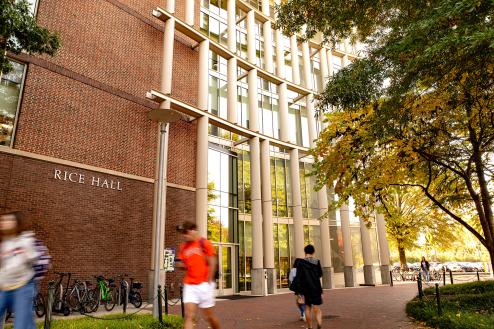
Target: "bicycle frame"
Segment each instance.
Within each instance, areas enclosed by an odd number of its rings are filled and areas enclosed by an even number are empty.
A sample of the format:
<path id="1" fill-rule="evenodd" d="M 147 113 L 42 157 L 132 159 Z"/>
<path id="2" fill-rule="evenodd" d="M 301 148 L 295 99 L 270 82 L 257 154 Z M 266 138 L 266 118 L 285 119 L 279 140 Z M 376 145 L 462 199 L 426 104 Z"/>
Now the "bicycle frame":
<path id="1" fill-rule="evenodd" d="M 108 294 L 110 290 L 110 287 L 106 285 L 105 280 L 98 280 L 98 285 L 100 292 L 101 296 L 101 300 L 106 301 L 108 300 Z"/>

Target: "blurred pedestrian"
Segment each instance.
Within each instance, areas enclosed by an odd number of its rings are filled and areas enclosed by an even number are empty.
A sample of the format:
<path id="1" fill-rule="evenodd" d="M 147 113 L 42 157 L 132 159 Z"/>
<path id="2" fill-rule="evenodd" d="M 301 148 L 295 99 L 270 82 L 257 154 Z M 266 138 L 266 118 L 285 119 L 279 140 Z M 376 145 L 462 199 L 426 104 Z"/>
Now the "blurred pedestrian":
<path id="1" fill-rule="evenodd" d="M 322 325 L 322 314 L 319 306 L 322 305 L 322 295 L 323 291 L 321 286 L 322 268 L 319 260 L 314 257 L 315 250 L 314 246 L 309 244 L 304 249 L 305 255 L 305 259 L 300 259 L 297 263 L 295 282 L 298 282 L 298 292 L 304 296 L 306 322 L 308 326 L 308 329 L 312 329 L 312 316 L 315 317 L 318 329 L 320 329 Z"/>
<path id="2" fill-rule="evenodd" d="M 425 281 L 428 282 L 430 281 L 430 265 L 429 263 L 423 255 L 421 262 L 421 271 Z"/>
<path id="3" fill-rule="evenodd" d="M 214 329 L 219 329 L 220 325 L 219 320 L 214 313 L 213 309 L 215 304 L 215 278 L 217 271 L 217 261 L 215 249 L 211 242 L 200 236 L 197 230 L 196 224 L 189 221 L 187 221 L 177 227 L 177 231 L 181 233 L 185 241 L 180 247 L 179 253 L 178 257 L 181 261 L 176 265 L 185 268 L 186 274 L 184 279 L 183 300 L 185 307 L 185 316 L 184 329 L 193 329 L 193 323 L 198 307 L 202 309 L 210 325 Z"/>
<path id="4" fill-rule="evenodd" d="M 15 313 L 14 327 L 21 329 L 35 329 L 33 306 L 33 300 L 36 290 L 36 286 L 34 280 L 35 272 L 32 267 L 38 256 L 35 247 L 34 233 L 25 230 L 25 221 L 21 212 L 8 212 L 0 215 L 0 319 L 3 319 L 7 309 Z"/>
<path id="5" fill-rule="evenodd" d="M 300 314 L 300 320 L 302 321 L 306 321 L 305 312 L 305 303 L 303 295 L 296 292 L 295 293 L 295 299 L 298 310 L 299 308 Z M 297 265 L 300 260 L 299 258 L 296 258 L 292 267 L 289 274 L 289 283 L 291 284 L 294 280 L 296 276 L 297 269 Z"/>

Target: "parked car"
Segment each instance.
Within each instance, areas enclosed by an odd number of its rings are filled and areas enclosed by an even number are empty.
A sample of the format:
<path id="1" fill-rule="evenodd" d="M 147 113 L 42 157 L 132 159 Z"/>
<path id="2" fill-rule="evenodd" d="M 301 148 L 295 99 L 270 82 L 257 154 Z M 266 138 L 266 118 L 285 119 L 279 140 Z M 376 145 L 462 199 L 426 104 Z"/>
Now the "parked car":
<path id="1" fill-rule="evenodd" d="M 447 262 L 445 263 L 444 264 L 445 268 L 450 271 L 455 272 L 462 272 L 463 270 L 463 268 L 458 264 L 460 263 L 454 262 Z"/>
<path id="2" fill-rule="evenodd" d="M 438 272 L 443 270 L 444 265 L 442 263 L 436 262 L 430 262 L 430 271 L 434 271 Z"/>

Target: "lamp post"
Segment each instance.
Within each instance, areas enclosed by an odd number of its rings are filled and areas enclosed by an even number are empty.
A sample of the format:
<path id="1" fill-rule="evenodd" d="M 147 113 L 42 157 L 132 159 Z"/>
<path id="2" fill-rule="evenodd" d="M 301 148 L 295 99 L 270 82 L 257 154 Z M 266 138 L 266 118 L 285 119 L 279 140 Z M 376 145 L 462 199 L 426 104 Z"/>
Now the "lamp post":
<path id="1" fill-rule="evenodd" d="M 153 296 L 157 291 L 160 280 L 160 266 L 161 262 L 160 258 L 161 240 L 165 238 L 161 234 L 161 229 L 162 225 L 161 218 L 166 216 L 166 198 L 167 166 L 168 147 L 169 127 L 169 123 L 178 121 L 181 117 L 180 113 L 170 109 L 168 105 L 163 102 L 159 109 L 151 110 L 148 114 L 148 118 L 153 121 L 158 122 L 160 126 L 160 138 L 158 160 L 158 180 L 156 214 L 154 240 L 154 259 Z M 158 307 L 158 298 L 154 298 L 153 303 L 153 316 L 157 318 L 159 314 Z"/>

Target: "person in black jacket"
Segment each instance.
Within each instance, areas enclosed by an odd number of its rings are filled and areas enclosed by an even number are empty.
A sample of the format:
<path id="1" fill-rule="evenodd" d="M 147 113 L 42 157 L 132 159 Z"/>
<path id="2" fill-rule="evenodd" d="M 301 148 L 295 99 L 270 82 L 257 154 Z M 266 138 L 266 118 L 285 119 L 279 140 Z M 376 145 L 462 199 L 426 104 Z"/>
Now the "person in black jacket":
<path id="1" fill-rule="evenodd" d="M 323 291 L 321 286 L 322 268 L 319 260 L 313 257 L 315 250 L 314 245 L 308 245 L 304 248 L 305 258 L 300 260 L 297 264 L 296 280 L 298 281 L 298 292 L 304 296 L 306 308 L 305 310 L 306 320 L 309 329 L 312 329 L 312 309 L 314 312 L 314 316 L 316 320 L 318 329 L 320 329 L 322 325 L 322 315 L 319 307 L 322 303 L 322 295 Z"/>

